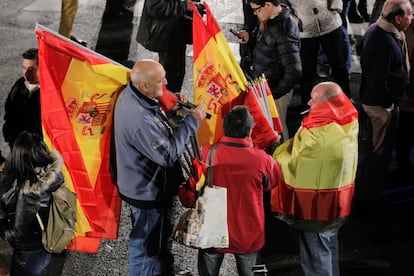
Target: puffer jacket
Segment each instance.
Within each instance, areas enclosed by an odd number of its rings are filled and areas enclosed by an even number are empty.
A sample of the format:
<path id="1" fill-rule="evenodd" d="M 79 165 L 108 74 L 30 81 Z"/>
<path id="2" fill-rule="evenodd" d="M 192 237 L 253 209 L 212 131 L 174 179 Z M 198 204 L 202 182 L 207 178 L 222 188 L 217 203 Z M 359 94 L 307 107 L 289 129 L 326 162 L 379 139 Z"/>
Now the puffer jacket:
<path id="1" fill-rule="evenodd" d="M 290 9 L 283 5 L 283 9 L 281 13 L 274 18 L 267 21 L 263 30 L 258 32 L 256 46 L 253 52 L 253 76 L 257 77 L 264 74 L 268 80 L 273 97 L 277 99 L 288 93 L 295 85 L 299 83 L 302 75 L 302 71 L 300 55 L 300 40 L 298 27 L 291 16 Z"/>
<path id="2" fill-rule="evenodd" d="M 12 223 L 8 228 L 4 229 L 1 235 L 7 241 L 17 250 L 31 251 L 43 248 L 41 241 L 41 230 L 38 222 L 36 218 L 36 213 L 38 213 L 43 221 L 47 221 L 49 208 L 51 199 L 51 193 L 59 188 L 64 182 L 62 171 L 63 160 L 58 152 L 52 151 L 51 153 L 55 161 L 46 167 L 38 169 L 38 182 L 30 184 L 27 180 L 20 188 L 16 188 L 17 182 L 13 181 L 12 186 L 17 192 L 17 197 L 13 198 L 8 197 L 4 193 L 0 199 L 1 208 L 6 211 Z"/>
<path id="3" fill-rule="evenodd" d="M 342 0 L 284 0 L 293 11 L 293 13 L 297 19 L 301 38 L 309 38 L 318 37 L 330 33 L 338 28 L 342 26 L 342 20 L 340 16 L 343 6 Z"/>

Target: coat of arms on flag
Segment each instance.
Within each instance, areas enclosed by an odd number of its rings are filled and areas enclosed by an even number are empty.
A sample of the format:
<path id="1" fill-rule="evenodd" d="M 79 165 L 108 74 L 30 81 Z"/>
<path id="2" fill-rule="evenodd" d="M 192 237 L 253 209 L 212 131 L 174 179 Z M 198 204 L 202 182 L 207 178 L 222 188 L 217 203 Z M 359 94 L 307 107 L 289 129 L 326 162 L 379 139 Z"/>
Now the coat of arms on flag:
<path id="1" fill-rule="evenodd" d="M 192 3 L 193 15 L 193 39 L 194 61 L 194 99 L 196 104 L 204 104 L 208 112 L 212 114 L 212 119 L 203 121 L 197 135 L 200 145 L 203 145 L 215 143 L 222 135 L 222 120 L 226 112 L 233 106 L 237 104 L 243 104 L 248 106 L 255 120 L 256 125 L 253 131 L 253 140 L 256 146 L 260 148 L 265 148 L 269 146 L 277 140 L 277 136 L 282 130 L 275 103 L 273 99 L 265 78 L 260 78 L 249 83 L 246 78 L 226 40 L 207 3 L 198 4 L 203 6 L 206 12 L 204 19 L 194 3 Z"/>

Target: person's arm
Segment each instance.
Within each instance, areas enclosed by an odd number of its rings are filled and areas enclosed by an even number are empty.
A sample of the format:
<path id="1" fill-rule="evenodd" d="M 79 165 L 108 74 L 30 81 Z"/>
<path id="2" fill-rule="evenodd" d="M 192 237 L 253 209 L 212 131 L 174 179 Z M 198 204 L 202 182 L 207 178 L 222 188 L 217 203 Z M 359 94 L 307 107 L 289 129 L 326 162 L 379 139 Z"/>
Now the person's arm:
<path id="1" fill-rule="evenodd" d="M 24 105 L 24 100 L 21 96 L 22 93 L 18 90 L 24 89 L 24 78 L 19 78 L 13 86 L 7 97 L 4 109 L 5 109 L 3 132 L 4 140 L 9 143 L 12 143 L 17 135 L 20 123 L 19 124 L 19 119 L 21 115 L 20 111 L 22 107 L 20 105 Z"/>
<path id="2" fill-rule="evenodd" d="M 276 38 L 277 40 L 277 50 L 284 72 L 283 76 L 281 78 L 277 83 L 275 87 L 275 92 L 279 95 L 284 95 L 294 88 L 295 85 L 299 83 L 302 75 L 302 68 L 300 56 L 300 44 L 299 31 L 293 20 L 287 20 L 286 28 L 284 32 L 279 34 Z"/>
<path id="3" fill-rule="evenodd" d="M 34 195 L 32 196 L 26 195 L 24 196 L 20 196 L 17 201 L 16 210 L 15 220 L 14 225 L 12 228 L 5 231 L 5 238 L 9 243 L 14 244 L 20 241 L 32 233 L 33 229 L 32 230 L 32 225 L 33 221 L 36 221 L 35 216 L 38 211 L 40 207 L 38 203 L 39 197 Z"/>
<path id="4" fill-rule="evenodd" d="M 137 150 L 156 163 L 162 166 L 172 166 L 177 159 L 177 156 L 181 154 L 185 151 L 185 145 L 190 142 L 190 138 L 197 130 L 200 124 L 201 119 L 203 118 L 199 111 L 202 107 L 195 108 L 195 114 L 187 116 L 181 123 L 180 126 L 172 135 L 168 135 L 166 131 L 163 131 L 160 127 L 161 122 L 150 116 L 145 119 L 146 123 L 145 126 L 140 127 L 136 132 L 134 136 L 134 144 Z"/>
<path id="5" fill-rule="evenodd" d="M 282 176 L 281 169 L 279 163 L 270 156 L 267 156 L 269 160 L 266 168 L 267 168 L 262 181 L 263 181 L 263 187 L 265 191 L 268 191 L 280 184 L 282 181 Z"/>

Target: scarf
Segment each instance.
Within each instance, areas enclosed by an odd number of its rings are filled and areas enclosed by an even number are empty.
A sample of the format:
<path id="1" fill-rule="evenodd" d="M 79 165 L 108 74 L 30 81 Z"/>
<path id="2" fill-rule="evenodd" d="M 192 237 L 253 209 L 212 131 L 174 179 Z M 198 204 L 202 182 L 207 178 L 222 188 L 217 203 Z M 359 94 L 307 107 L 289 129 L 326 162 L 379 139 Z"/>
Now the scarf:
<path id="1" fill-rule="evenodd" d="M 387 21 L 386 19 L 381 16 L 380 16 L 377 21 L 377 25 L 382 29 L 385 31 L 390 33 L 400 42 L 403 55 L 404 55 L 405 61 L 405 66 L 407 70 L 407 76 L 409 80 L 409 78 L 410 64 L 408 54 L 408 48 L 407 46 L 405 33 L 403 31 L 399 31 L 392 23 Z"/>
<path id="2" fill-rule="evenodd" d="M 34 92 L 40 88 L 40 85 L 38 84 L 32 84 L 27 81 L 25 81 L 25 83 L 24 83 L 26 88 L 29 90 L 29 96 L 33 94 L 33 92 Z"/>

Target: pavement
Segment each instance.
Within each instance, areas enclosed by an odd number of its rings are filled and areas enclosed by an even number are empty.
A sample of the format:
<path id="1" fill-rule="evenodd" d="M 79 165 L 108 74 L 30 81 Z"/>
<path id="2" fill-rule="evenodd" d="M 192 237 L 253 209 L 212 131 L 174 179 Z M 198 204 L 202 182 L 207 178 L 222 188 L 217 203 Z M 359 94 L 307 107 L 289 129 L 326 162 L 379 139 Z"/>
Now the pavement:
<path id="1" fill-rule="evenodd" d="M 412 176 L 406 183 L 401 181 L 398 174 L 393 170 L 389 175 L 384 193 L 384 208 L 368 214 L 354 212 L 340 231 L 340 259 L 341 275 L 413 275 L 411 267 L 414 258 L 413 217 L 414 181 Z M 60 18 L 60 1 L 50 0 L 1 0 L 0 5 L 0 94 L 0 125 L 3 125 L 4 105 L 8 93 L 15 80 L 21 75 L 21 54 L 28 48 L 37 46 L 34 30 L 35 24 L 39 23 L 57 32 Z M 135 38 L 144 0 L 140 0 L 128 10 L 105 12 L 106 0 L 79 0 L 80 5 L 73 29 L 74 37 L 88 41 L 88 47 L 129 67 L 138 59 L 145 58 L 157 59 L 157 54 L 148 51 L 136 43 Z M 127 275 L 128 252 L 127 247 L 130 226 L 127 206 L 123 203 L 118 240 L 104 240 L 97 254 L 70 251 L 55 257 L 44 275 Z M 262 262 L 266 264 L 270 275 L 301 275 L 298 256 L 298 245 L 295 230 L 270 216 L 268 220 L 268 240 L 262 254 Z M 236 30 L 242 28 L 243 15 L 240 1 L 224 0 L 207 0 L 223 31 L 234 53 L 238 58 L 238 44 L 228 30 L 232 28 Z M 178 270 L 188 270 L 197 276 L 196 250 L 173 243 L 173 252 L 176 258 L 176 266 Z M 291 134 L 297 129 L 300 121 L 301 104 L 299 95 L 295 95 L 288 113 L 288 124 Z M 187 49 L 187 59 L 186 74 L 183 90 L 192 100 L 192 50 L 190 45 Z M 351 83 L 352 94 L 357 98 L 359 89 L 360 75 L 359 59 L 354 48 Z M 0 276 L 6 275 L 12 251 L 6 242 L 0 240 Z M 237 275 L 233 256 L 226 256 L 219 275 Z M 350 31 L 358 41 L 366 28 L 367 24 L 350 24 Z M 0 149 L 6 157 L 10 153 L 0 134 Z M 177 201 L 174 210 L 176 219 L 183 210 Z M 374 0 L 368 0 L 369 8 Z"/>

